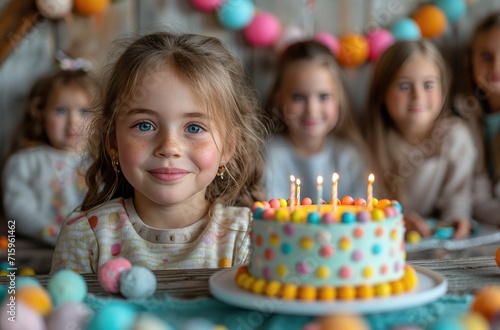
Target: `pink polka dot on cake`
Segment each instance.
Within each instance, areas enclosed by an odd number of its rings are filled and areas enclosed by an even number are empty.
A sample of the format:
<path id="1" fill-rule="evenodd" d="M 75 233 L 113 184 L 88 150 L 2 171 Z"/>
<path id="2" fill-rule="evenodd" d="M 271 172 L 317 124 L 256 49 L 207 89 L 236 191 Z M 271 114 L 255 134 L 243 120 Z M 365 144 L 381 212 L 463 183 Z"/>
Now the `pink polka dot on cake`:
<path id="1" fill-rule="evenodd" d="M 362 251 L 358 250 L 357 250 L 352 253 L 352 260 L 355 262 L 359 262 L 361 259 L 362 261 L 363 255 Z"/>
<path id="2" fill-rule="evenodd" d="M 263 277 L 268 280 L 271 279 L 272 275 L 272 271 L 271 270 L 269 267 L 265 267 L 263 270 Z"/>
<path id="3" fill-rule="evenodd" d="M 119 293 L 120 289 L 120 285 L 119 281 L 122 272 L 131 268 L 132 264 L 127 259 L 123 258 L 117 258 L 109 260 L 99 267 L 98 272 L 98 278 L 99 282 L 104 290 L 111 293 Z"/>
<path id="4" fill-rule="evenodd" d="M 345 266 L 341 268 L 339 272 L 339 276 L 344 279 L 345 279 L 349 278 L 352 274 L 352 270 L 349 266 Z"/>
<path id="5" fill-rule="evenodd" d="M 333 247 L 329 245 L 324 245 L 326 246 L 322 246 L 319 250 L 319 255 L 324 258 L 329 258 L 333 256 L 334 254 L 334 249 Z"/>
<path id="6" fill-rule="evenodd" d="M 294 226 L 290 224 L 285 224 L 287 225 L 284 225 L 283 229 L 284 233 L 288 236 L 293 236 L 295 232 L 295 228 Z"/>
<path id="7" fill-rule="evenodd" d="M 302 275 L 306 275 L 310 273 L 311 272 L 311 268 L 307 262 L 303 261 L 302 261 L 298 263 L 297 262 L 296 269 L 297 273 Z"/>

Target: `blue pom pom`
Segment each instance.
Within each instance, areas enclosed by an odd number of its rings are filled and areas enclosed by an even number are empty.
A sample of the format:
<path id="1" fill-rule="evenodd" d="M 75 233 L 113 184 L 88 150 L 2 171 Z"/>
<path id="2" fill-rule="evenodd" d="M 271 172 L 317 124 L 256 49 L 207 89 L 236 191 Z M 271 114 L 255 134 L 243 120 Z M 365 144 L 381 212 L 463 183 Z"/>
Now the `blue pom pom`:
<path id="1" fill-rule="evenodd" d="M 396 41 L 403 40 L 419 40 L 421 37 L 421 33 L 420 29 L 416 23 L 416 22 L 409 18 L 402 18 L 394 23 L 391 28 L 391 31 Z"/>
<path id="2" fill-rule="evenodd" d="M 82 302 L 87 294 L 87 284 L 81 275 L 71 270 L 60 270 L 50 279 L 47 285 L 47 289 L 56 308 L 63 303 L 71 301 L 72 302 Z"/>
<path id="3" fill-rule="evenodd" d="M 155 275 L 148 269 L 144 267 L 140 266 L 132 266 L 131 268 L 122 272 L 120 276 L 120 293 L 127 298 L 136 299 L 147 298 L 154 294 L 157 284 Z"/>
<path id="4" fill-rule="evenodd" d="M 87 325 L 86 330 L 127 330 L 131 328 L 135 320 L 137 312 L 129 305 L 123 302 L 116 301 L 110 303 L 106 305 L 102 308 L 98 310 L 91 322 Z"/>
<path id="5" fill-rule="evenodd" d="M 217 15 L 220 22 L 224 27 L 229 29 L 236 30 L 241 29 L 248 25 L 252 19 L 254 15 L 255 8 L 253 2 L 249 0 L 226 0 L 222 6 L 217 10 Z"/>
<path id="6" fill-rule="evenodd" d="M 466 14 L 467 6 L 464 0 L 436 0 L 434 4 L 442 10 L 445 14 L 449 22 L 453 23 L 457 21 L 462 18 Z"/>

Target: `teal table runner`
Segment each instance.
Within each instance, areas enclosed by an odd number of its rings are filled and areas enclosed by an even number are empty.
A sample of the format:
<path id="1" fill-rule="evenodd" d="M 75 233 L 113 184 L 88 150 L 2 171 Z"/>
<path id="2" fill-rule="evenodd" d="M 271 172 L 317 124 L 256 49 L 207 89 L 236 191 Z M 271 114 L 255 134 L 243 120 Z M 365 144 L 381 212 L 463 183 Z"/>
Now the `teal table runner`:
<path id="1" fill-rule="evenodd" d="M 280 314 L 271 314 L 260 311 L 244 309 L 227 304 L 212 298 L 200 298 L 187 300 L 174 298 L 166 294 L 147 299 L 130 301 L 120 300 L 127 303 L 140 313 L 150 313 L 163 320 L 174 329 L 181 329 L 186 322 L 195 318 L 201 318 L 209 320 L 215 324 L 224 326 L 231 330 L 245 330 L 260 329 L 279 330 L 283 329 L 298 330 L 314 320 L 315 316 L 299 316 Z M 388 312 L 364 315 L 372 330 L 384 330 L 393 328 L 397 326 L 412 325 L 426 329 L 441 318 L 467 313 L 473 296 L 469 295 L 446 295 L 435 301 L 418 307 Z M 85 302 L 93 311 L 97 311 L 112 302 L 120 299 L 117 298 L 99 297 L 89 293 Z"/>

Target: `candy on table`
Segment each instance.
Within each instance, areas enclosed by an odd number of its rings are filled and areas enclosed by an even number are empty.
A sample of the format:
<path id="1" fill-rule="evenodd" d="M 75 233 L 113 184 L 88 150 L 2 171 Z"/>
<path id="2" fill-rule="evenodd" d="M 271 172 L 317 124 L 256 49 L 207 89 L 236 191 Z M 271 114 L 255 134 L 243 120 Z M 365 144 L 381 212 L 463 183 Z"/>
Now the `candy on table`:
<path id="1" fill-rule="evenodd" d="M 79 274 L 71 270 L 60 270 L 51 277 L 47 285 L 47 289 L 51 297 L 54 307 L 57 307 L 63 303 L 68 301 L 75 302 L 82 302 L 87 294 L 87 285 L 83 277 Z"/>
<path id="2" fill-rule="evenodd" d="M 28 307 L 32 309 L 36 312 L 40 314 L 44 317 L 50 313 L 52 309 L 52 302 L 49 294 L 43 287 L 33 286 L 24 286 L 24 287 L 17 289 L 15 294 L 16 298 L 16 301 L 22 301 Z"/>
<path id="3" fill-rule="evenodd" d="M 407 242 L 411 244 L 416 244 L 420 243 L 421 239 L 421 237 L 420 232 L 412 230 L 414 231 L 410 231 L 407 235 Z"/>
<path id="4" fill-rule="evenodd" d="M 36 286 L 40 287 L 42 286 L 38 280 L 36 278 L 32 277 L 16 277 L 16 289 L 19 289 L 25 286 Z"/>
<path id="5" fill-rule="evenodd" d="M 131 299 L 136 299 L 147 298 L 153 295 L 156 289 L 156 284 L 157 284 L 155 275 L 148 269 L 144 267 L 140 266 L 132 266 L 131 268 L 122 272 L 120 278 L 120 293 L 125 297 Z"/>
<path id="6" fill-rule="evenodd" d="M 132 264 L 127 259 L 123 258 L 115 258 L 107 261 L 99 267 L 98 272 L 98 278 L 99 282 L 104 290 L 111 293 L 120 293 L 120 285 L 119 281 L 122 272 L 131 268 Z"/>
<path id="7" fill-rule="evenodd" d="M 29 267 L 23 267 L 25 268 L 21 268 L 18 274 L 20 276 L 32 276 L 36 275 L 36 274 L 33 268 Z"/>
<path id="8" fill-rule="evenodd" d="M 442 226 L 444 227 L 439 227 L 435 229 L 433 237 L 440 239 L 450 239 L 453 237 L 455 232 L 455 228 L 451 226 Z"/>

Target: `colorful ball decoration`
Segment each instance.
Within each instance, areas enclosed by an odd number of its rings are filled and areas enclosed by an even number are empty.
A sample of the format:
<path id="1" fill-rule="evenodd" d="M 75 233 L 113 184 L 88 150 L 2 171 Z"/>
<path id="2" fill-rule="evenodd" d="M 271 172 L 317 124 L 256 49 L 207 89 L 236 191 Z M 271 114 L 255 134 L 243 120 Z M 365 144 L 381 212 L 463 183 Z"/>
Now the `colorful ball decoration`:
<path id="1" fill-rule="evenodd" d="M 419 40 L 421 37 L 421 33 L 420 28 L 415 21 L 409 18 L 403 18 L 398 20 L 392 25 L 390 30 L 393 36 L 396 41 L 405 40 Z"/>
<path id="2" fill-rule="evenodd" d="M 70 13 L 73 5 L 73 0 L 36 0 L 36 5 L 41 14 L 47 18 L 52 19 L 60 19 L 69 13 Z"/>
<path id="3" fill-rule="evenodd" d="M 220 6 L 221 6 L 224 1 L 225 0 L 190 0 L 191 5 L 198 10 L 207 12 L 212 11 L 216 9 Z"/>
<path id="4" fill-rule="evenodd" d="M 325 32 L 319 32 L 314 35 L 314 40 L 315 40 L 323 44 L 328 47 L 335 56 L 337 56 L 339 52 L 339 48 L 340 48 L 339 42 L 336 37 L 329 33 Z"/>
<path id="5" fill-rule="evenodd" d="M 339 52 L 337 58 L 340 64 L 346 67 L 354 67 L 358 66 L 362 64 L 367 60 L 369 52 L 369 48 L 368 43 L 362 35 L 352 33 L 354 34 L 348 34 L 342 37 L 339 41 Z"/>
<path id="6" fill-rule="evenodd" d="M 250 23 L 254 15 L 255 8 L 253 2 L 250 0 L 226 0 L 222 6 L 217 9 L 217 16 L 221 24 L 226 28 L 234 30 L 238 30 L 243 28 Z"/>
<path id="7" fill-rule="evenodd" d="M 394 38 L 390 31 L 380 28 L 369 32 L 366 37 L 369 47 L 369 60 L 373 61 L 377 60 L 380 55 L 390 46 L 394 43 Z"/>
<path id="8" fill-rule="evenodd" d="M 103 13 L 108 7 L 110 4 L 110 0 L 74 0 L 74 6 L 76 11 L 83 15 L 95 15 Z"/>
<path id="9" fill-rule="evenodd" d="M 413 18 L 419 27 L 424 38 L 434 39 L 440 36 L 445 32 L 447 25 L 447 21 L 445 13 L 438 7 L 433 5 L 425 5 L 420 8 L 413 14 Z"/>
<path id="10" fill-rule="evenodd" d="M 244 28 L 243 33 L 246 40 L 250 45 L 258 47 L 267 47 L 272 45 L 279 37 L 281 33 L 281 26 L 279 20 L 275 16 L 270 13 L 266 12 L 260 12 L 255 15 L 249 25 Z"/>
<path id="11" fill-rule="evenodd" d="M 299 27 L 291 25 L 285 28 L 282 32 L 280 36 L 273 46 L 274 51 L 280 56 L 286 48 L 290 45 L 301 40 L 305 39 L 305 34 L 303 30 Z"/>
<path id="12" fill-rule="evenodd" d="M 467 5 L 464 0 L 436 0 L 434 4 L 442 10 L 445 14 L 449 22 L 454 23 L 466 15 Z"/>

